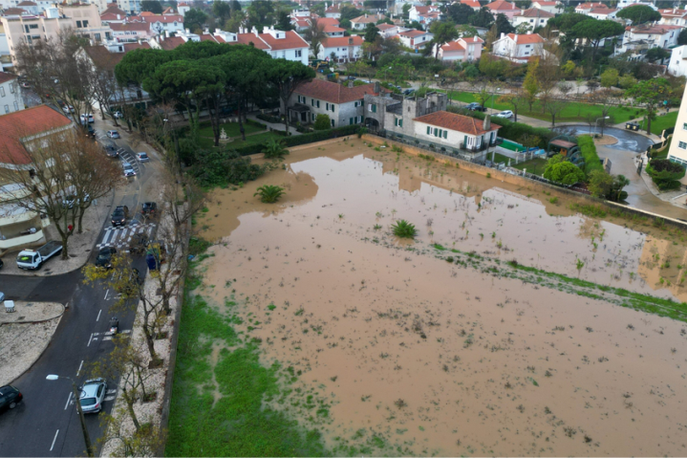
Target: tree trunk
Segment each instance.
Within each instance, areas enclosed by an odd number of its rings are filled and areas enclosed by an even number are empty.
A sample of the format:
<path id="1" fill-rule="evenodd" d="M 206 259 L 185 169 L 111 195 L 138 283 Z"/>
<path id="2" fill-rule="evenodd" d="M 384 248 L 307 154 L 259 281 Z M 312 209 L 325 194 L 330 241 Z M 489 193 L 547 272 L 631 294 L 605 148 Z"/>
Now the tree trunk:
<path id="1" fill-rule="evenodd" d="M 123 389 L 124 396 L 127 407 L 128 412 L 137 431 L 139 431 L 141 427 L 134 410 L 133 405 L 136 399 L 131 399 L 131 397 L 128 393 L 126 389 Z"/>
<path id="2" fill-rule="evenodd" d="M 282 101 L 284 102 L 285 112 L 285 123 L 286 129 L 285 127 L 287 137 L 289 134 L 289 121 L 288 102 L 288 97 L 286 98 L 282 97 Z"/>
<path id="3" fill-rule="evenodd" d="M 242 100 L 239 99 L 237 103 L 238 119 L 242 140 L 245 141 L 246 139 L 245 133 L 245 129 L 243 124 L 242 109 Z"/>
<path id="4" fill-rule="evenodd" d="M 77 233 L 79 234 L 83 233 L 82 226 L 82 220 L 86 210 L 89 207 L 83 208 L 85 207 L 79 207 L 78 223 L 77 228 Z"/>

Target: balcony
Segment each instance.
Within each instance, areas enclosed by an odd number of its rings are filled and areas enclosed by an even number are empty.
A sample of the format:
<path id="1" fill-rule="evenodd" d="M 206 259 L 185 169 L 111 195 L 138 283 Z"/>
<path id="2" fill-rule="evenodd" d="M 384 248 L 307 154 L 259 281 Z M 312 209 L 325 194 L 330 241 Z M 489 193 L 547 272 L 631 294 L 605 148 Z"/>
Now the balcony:
<path id="1" fill-rule="evenodd" d="M 484 151 L 490 146 L 495 146 L 496 142 L 494 142 L 490 144 L 487 142 L 482 143 L 480 146 L 470 146 L 466 145 L 464 142 L 460 144 L 460 148 L 463 150 L 470 152 L 479 152 Z"/>

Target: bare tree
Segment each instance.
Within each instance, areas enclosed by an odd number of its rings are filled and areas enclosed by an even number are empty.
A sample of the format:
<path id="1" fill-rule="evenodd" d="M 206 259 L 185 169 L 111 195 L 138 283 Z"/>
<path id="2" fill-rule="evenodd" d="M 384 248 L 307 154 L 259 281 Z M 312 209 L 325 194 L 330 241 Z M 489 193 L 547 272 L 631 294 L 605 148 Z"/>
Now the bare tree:
<path id="1" fill-rule="evenodd" d="M 514 121 L 517 122 L 518 111 L 528 104 L 528 99 L 527 95 L 525 91 L 522 87 L 512 87 L 509 93 L 503 95 L 499 98 L 499 102 L 504 102 L 510 104 L 513 108 L 514 117 Z"/>
<path id="2" fill-rule="evenodd" d="M 102 160 L 104 156 L 99 145 L 73 129 L 69 129 L 39 138 L 29 134 L 14 133 L 19 138 L 25 139 L 23 151 L 19 154 L 7 154 L 8 159 L 7 166 L 0 168 L 0 182 L 13 183 L 19 185 L 7 191 L 14 204 L 25 209 L 48 217 L 54 223 L 63 243 L 62 258 L 67 259 L 69 255 L 68 242 L 78 217 L 79 221 L 90 204 L 83 204 L 88 194 L 92 199 L 106 195 L 119 183 L 121 173 L 113 164 Z M 71 206 L 67 196 L 74 196 Z M 0 144 L 0 150 L 8 147 Z"/>
<path id="3" fill-rule="evenodd" d="M 112 70 L 91 67 L 87 73 L 88 82 L 91 87 L 92 94 L 99 107 L 103 120 L 105 120 L 107 114 L 113 119 L 115 126 L 119 127 L 117 116 L 111 111 L 110 106 L 118 91 L 116 79 Z"/>
<path id="4" fill-rule="evenodd" d="M 113 456 L 135 457 L 150 456 L 158 456 L 160 450 L 166 441 L 167 431 L 163 430 L 152 422 L 146 422 L 142 427 L 137 430 L 132 431 L 125 421 L 126 417 L 124 412 L 121 411 L 127 408 L 123 407 L 117 410 L 111 415 L 105 414 L 101 420 L 101 427 L 106 433 L 98 440 L 103 446 L 113 444 L 114 451 Z"/>

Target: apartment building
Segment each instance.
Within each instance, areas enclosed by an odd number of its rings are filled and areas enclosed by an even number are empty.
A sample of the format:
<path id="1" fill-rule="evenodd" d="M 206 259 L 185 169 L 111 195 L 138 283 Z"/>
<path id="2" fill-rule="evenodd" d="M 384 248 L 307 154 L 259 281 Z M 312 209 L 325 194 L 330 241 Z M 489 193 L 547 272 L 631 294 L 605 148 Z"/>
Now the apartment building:
<path id="1" fill-rule="evenodd" d="M 21 88 L 15 75 L 7 73 L 0 72 L 0 115 L 3 115 L 25 109 L 21 94 Z"/>
<path id="2" fill-rule="evenodd" d="M 685 167 L 687 167 L 687 102 L 685 101 L 687 96 L 687 88 L 686 86 L 682 99 L 672 139 L 667 159 L 680 164 Z M 682 180 L 683 184 L 687 184 L 687 177 Z"/>

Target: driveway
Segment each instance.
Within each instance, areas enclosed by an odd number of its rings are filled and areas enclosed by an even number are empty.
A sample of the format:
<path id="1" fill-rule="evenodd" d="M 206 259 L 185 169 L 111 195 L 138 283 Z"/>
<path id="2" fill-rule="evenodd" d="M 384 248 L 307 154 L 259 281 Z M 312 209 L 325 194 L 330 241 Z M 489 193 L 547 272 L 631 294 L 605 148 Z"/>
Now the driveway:
<path id="1" fill-rule="evenodd" d="M 616 138 L 618 142 L 612 145 L 606 145 L 607 148 L 638 154 L 647 150 L 650 146 L 654 144 L 654 141 L 643 135 L 634 132 L 612 127 L 606 127 L 604 130 L 604 136 L 608 135 Z M 588 125 L 562 125 L 554 128 L 553 130 L 563 133 L 569 133 L 573 135 L 587 134 L 591 134 L 594 129 L 590 129 Z M 629 157 L 635 157 L 631 153 Z M 595 131 L 600 133 L 600 130 Z"/>

